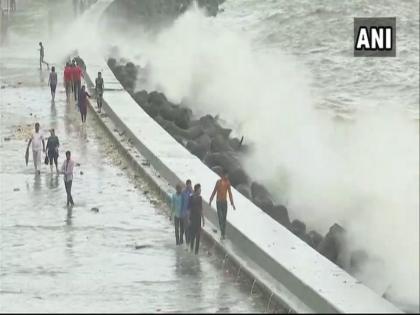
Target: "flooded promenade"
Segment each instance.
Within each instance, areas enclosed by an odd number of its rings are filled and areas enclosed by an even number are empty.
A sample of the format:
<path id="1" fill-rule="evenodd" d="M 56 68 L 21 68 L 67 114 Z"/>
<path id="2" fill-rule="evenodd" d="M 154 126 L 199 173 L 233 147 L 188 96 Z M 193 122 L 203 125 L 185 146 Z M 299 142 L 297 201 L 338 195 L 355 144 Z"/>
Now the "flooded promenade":
<path id="1" fill-rule="evenodd" d="M 239 312 L 264 312 L 267 302 L 257 295 L 251 295 L 249 289 L 222 268 L 223 257 L 209 251 L 205 242 L 197 258 L 184 248 L 175 246 L 174 229 L 169 219 L 167 206 L 157 197 L 144 181 L 133 172 L 116 150 L 92 114 L 88 112 L 86 128 L 82 128 L 79 114 L 73 101 L 68 104 L 62 83 L 62 64 L 56 64 L 59 80 L 55 103 L 52 103 L 48 84 L 48 70 L 38 70 L 38 57 L 36 49 L 15 53 L 14 42 L 2 48 L 0 63 L 1 98 L 0 221 L 0 312 Z M 66 207 L 66 196 L 62 175 L 51 174 L 49 167 L 43 164 L 40 175 L 35 175 L 31 154 L 27 167 L 24 160 L 26 144 L 36 122 L 40 123 L 42 132 L 46 138 L 53 127 L 60 141 L 59 166 L 64 160 L 66 150 L 70 150 L 76 163 L 72 193 L 76 205 L 71 209 Z"/>

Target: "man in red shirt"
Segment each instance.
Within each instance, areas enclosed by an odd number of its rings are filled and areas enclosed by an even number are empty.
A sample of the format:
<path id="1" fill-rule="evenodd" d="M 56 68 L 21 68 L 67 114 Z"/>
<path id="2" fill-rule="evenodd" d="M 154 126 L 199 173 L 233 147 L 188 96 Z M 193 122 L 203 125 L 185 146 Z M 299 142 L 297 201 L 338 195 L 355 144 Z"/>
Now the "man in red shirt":
<path id="1" fill-rule="evenodd" d="M 67 62 L 64 71 L 64 81 L 66 93 L 67 100 L 69 100 L 70 96 L 70 94 L 73 88 L 72 75 L 72 69 L 69 62 Z"/>
<path id="2" fill-rule="evenodd" d="M 76 65 L 75 59 L 74 61 L 73 59 L 72 70 L 73 87 L 75 99 L 76 102 L 78 99 L 78 95 L 80 91 L 81 85 L 81 79 L 83 76 L 82 70 L 81 70 L 80 66 Z"/>

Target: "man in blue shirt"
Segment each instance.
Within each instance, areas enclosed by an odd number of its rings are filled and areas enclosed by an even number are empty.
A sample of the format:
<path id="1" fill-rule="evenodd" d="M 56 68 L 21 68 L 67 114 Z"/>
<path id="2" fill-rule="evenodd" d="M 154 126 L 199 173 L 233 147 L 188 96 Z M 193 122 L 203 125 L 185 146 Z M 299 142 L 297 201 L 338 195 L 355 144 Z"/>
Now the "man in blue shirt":
<path id="1" fill-rule="evenodd" d="M 179 245 L 183 243 L 183 236 L 182 236 L 184 232 L 183 219 L 181 218 L 182 202 L 182 188 L 180 184 L 176 184 L 176 192 L 172 195 L 171 206 L 172 213 L 171 214 L 171 218 L 173 217 L 174 219 L 175 229 L 176 245 Z"/>
<path id="2" fill-rule="evenodd" d="M 182 192 L 182 204 L 181 217 L 183 220 L 184 228 L 186 243 L 189 244 L 190 240 L 190 232 L 189 211 L 189 202 L 190 198 L 193 194 L 192 184 L 190 179 L 189 178 L 186 182 L 186 186 L 184 190 Z M 181 238 L 182 240 L 182 236 L 181 234 Z"/>

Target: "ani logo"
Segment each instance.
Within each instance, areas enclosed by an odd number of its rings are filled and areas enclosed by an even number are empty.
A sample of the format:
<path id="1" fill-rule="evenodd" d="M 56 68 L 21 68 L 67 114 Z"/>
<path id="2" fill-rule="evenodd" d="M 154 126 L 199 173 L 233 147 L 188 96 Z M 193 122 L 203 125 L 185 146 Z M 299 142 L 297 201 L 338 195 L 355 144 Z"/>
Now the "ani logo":
<path id="1" fill-rule="evenodd" d="M 354 57 L 396 57 L 396 17 L 382 17 L 380 18 L 354 18 Z"/>

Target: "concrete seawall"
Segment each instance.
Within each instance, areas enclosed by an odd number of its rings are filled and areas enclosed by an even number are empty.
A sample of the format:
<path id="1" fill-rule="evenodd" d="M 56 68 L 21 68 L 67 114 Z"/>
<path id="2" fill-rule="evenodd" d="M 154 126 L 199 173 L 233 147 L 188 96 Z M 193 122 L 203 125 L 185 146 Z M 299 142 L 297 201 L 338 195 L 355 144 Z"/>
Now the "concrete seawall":
<path id="1" fill-rule="evenodd" d="M 295 312 L 400 312 L 396 307 L 376 294 L 337 266 L 319 254 L 304 242 L 276 222 L 238 192 L 233 190 L 238 211 L 229 210 L 228 217 L 227 233 L 228 241 L 219 242 L 219 233 L 213 233 L 218 226 L 216 211 L 206 204 L 205 211 L 207 222 L 204 232 L 220 248 L 267 291 L 272 293 L 271 297 Z M 205 166 L 199 159 L 192 155 L 150 117 L 142 109 L 122 87 L 104 61 L 96 55 L 81 50 L 80 54 L 87 66 L 86 77 L 90 86 L 98 71 L 102 71 L 107 90 L 104 94 L 104 110 L 116 126 L 129 137 L 130 141 L 141 154 L 148 161 L 155 171 L 148 172 L 141 163 L 135 163 L 154 183 L 154 184 L 167 199 L 175 184 L 188 178 L 192 179 L 193 183 L 201 182 L 203 199 L 207 200 L 210 195 L 218 176 Z"/>
<path id="2" fill-rule="evenodd" d="M 378 295 L 321 255 L 300 239 L 274 220 L 233 188 L 234 199 L 238 210 L 229 209 L 226 231 L 228 239 L 220 243 L 216 210 L 206 204 L 204 210 L 207 225 L 203 228 L 203 234 L 221 250 L 264 289 L 268 292 L 270 297 L 268 303 L 273 299 L 282 304 L 284 308 L 295 312 L 386 313 L 402 312 L 393 305 Z M 107 117 L 96 114 L 110 134 L 137 170 L 145 175 L 167 201 L 176 184 L 189 178 L 195 183 L 201 183 L 203 200 L 208 200 L 218 176 L 180 144 L 144 111 L 123 88 L 99 53 L 88 47 L 78 51 L 86 65 L 86 81 L 91 88 L 98 71 L 102 72 L 105 84 L 104 107 Z M 96 20 L 112 0 L 99 0 L 91 9 L 96 13 Z M 130 145 L 122 142 L 128 137 Z M 115 125 L 119 132 L 113 130 Z"/>

